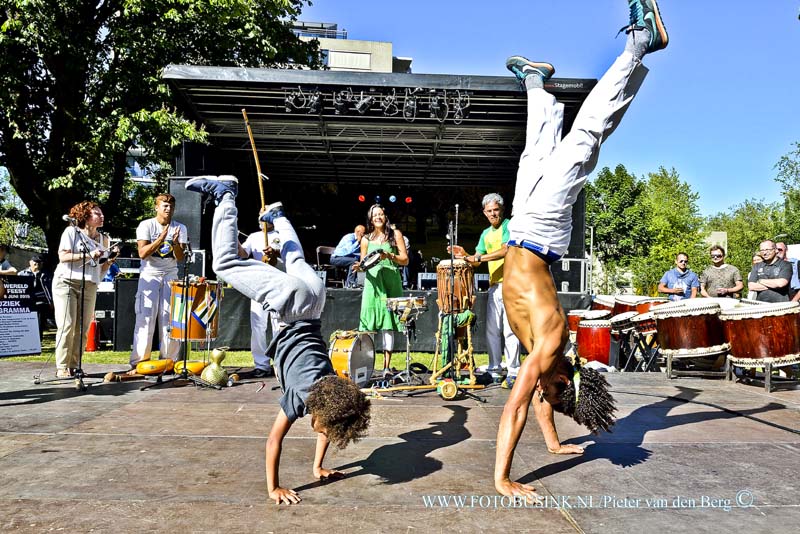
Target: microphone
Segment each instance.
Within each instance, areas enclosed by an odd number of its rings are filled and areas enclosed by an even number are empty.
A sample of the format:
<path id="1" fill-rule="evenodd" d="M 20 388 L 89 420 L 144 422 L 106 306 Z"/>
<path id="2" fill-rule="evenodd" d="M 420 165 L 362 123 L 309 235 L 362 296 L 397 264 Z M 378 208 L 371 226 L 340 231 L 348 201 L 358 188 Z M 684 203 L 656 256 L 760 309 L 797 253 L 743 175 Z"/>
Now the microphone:
<path id="1" fill-rule="evenodd" d="M 62 216 L 62 220 L 65 222 L 68 222 L 74 225 L 77 225 L 77 219 L 68 215 L 69 214 L 66 214 Z"/>

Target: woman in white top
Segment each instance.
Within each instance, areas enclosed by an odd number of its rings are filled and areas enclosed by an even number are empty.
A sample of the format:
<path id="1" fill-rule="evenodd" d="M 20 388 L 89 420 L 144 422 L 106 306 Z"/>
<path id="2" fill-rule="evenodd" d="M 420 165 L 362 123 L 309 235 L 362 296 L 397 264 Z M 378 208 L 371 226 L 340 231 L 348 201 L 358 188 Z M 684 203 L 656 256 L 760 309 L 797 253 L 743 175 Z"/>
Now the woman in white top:
<path id="1" fill-rule="evenodd" d="M 109 238 L 98 230 L 104 225 L 104 216 L 99 206 L 92 201 L 84 201 L 71 208 L 69 215 L 75 222 L 63 231 L 58 251 L 59 263 L 54 272 L 53 290 L 54 312 L 57 329 L 55 351 L 58 378 L 73 377 L 78 366 L 81 347 L 85 346 L 90 325 L 94 317 L 95 303 L 97 287 L 109 265 Z M 83 291 L 83 337 L 80 336 L 81 326 L 80 318 L 81 278 L 85 280 Z"/>

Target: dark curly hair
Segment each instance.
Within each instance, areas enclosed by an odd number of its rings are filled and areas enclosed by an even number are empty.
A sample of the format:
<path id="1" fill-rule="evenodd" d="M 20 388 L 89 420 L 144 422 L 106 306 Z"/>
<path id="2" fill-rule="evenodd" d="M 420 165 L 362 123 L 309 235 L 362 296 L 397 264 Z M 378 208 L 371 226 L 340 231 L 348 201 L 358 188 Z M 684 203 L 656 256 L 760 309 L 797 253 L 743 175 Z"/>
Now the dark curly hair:
<path id="1" fill-rule="evenodd" d="M 309 412 L 324 429 L 329 442 L 341 449 L 345 448 L 350 442 L 355 442 L 365 436 L 370 420 L 370 401 L 351 380 L 332 375 L 320 380 L 311 387 L 306 403 Z"/>
<path id="2" fill-rule="evenodd" d="M 86 222 L 91 216 L 92 212 L 95 208 L 99 208 L 98 204 L 92 201 L 83 201 L 71 207 L 69 215 L 77 221 L 77 226 L 80 228 L 85 228 Z"/>
<path id="3" fill-rule="evenodd" d="M 392 247 L 397 247 L 395 232 L 395 226 L 390 222 L 388 214 L 383 205 L 375 203 L 368 209 L 366 230 L 367 236 L 372 236 L 376 229 L 372 222 L 373 213 L 375 209 L 380 209 L 383 211 L 386 218 L 382 233 L 385 235 L 386 239 Z"/>
<path id="4" fill-rule="evenodd" d="M 553 405 L 554 410 L 571 417 L 578 423 L 589 429 L 591 433 L 596 434 L 601 429 L 611 433 L 611 428 L 615 423 L 613 414 L 616 410 L 614 398 L 609 392 L 609 384 L 602 373 L 590 368 L 574 366 L 568 358 L 564 357 L 557 363 L 557 371 L 568 376 L 570 380 L 569 385 L 562 382 L 557 383 L 558 394 L 560 401 L 557 405 Z M 575 396 L 575 385 L 572 378 L 576 369 L 580 374 L 579 398 L 577 402 Z"/>

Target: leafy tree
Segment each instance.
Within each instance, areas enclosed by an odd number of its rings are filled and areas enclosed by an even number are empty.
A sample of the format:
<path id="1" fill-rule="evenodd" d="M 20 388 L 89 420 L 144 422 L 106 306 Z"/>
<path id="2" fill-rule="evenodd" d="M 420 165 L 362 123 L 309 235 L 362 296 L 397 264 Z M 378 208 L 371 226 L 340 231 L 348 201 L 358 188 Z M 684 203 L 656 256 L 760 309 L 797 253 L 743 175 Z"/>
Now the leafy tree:
<path id="1" fill-rule="evenodd" d="M 784 202 L 784 219 L 781 233 L 787 233 L 786 241 L 790 243 L 800 243 L 800 142 L 795 142 L 792 150 L 787 154 L 781 157 L 775 167 L 777 171 L 776 181 L 781 185 Z"/>
<path id="2" fill-rule="evenodd" d="M 49 248 L 55 251 L 63 225 L 60 216 L 73 204 L 86 198 L 99 199 L 105 206 L 108 229 L 121 236 L 130 235 L 132 222 L 151 207 L 141 205 L 141 197 L 149 194 L 130 183 L 125 157 L 133 147 L 143 153 L 143 163 L 153 165 L 161 188 L 170 172 L 173 150 L 184 141 L 203 141 L 206 133 L 173 110 L 170 89 L 159 80 L 162 67 L 171 63 L 261 67 L 296 63 L 319 67 L 318 41 L 302 42 L 290 29 L 306 0 L 0 0 L 0 165 L 8 168 L 14 189 L 30 211 L 34 221 L 45 231 Z"/>
<path id="3" fill-rule="evenodd" d="M 673 267 L 676 254 L 682 251 L 690 254 L 690 260 L 698 260 L 703 253 L 704 247 L 701 232 L 703 222 L 697 203 L 699 196 L 688 183 L 682 181 L 675 169 L 668 171 L 661 166 L 657 173 L 649 173 L 640 202 L 644 211 L 647 215 L 647 230 L 650 240 L 649 253 L 633 257 L 631 264 L 634 277 L 634 285 L 638 292 L 645 294 L 655 294 L 658 283 L 664 272 Z"/>
<path id="4" fill-rule="evenodd" d="M 626 265 L 633 257 L 648 253 L 650 240 L 647 230 L 644 206 L 639 200 L 643 191 L 643 184 L 621 164 L 613 172 L 607 167 L 603 168 L 594 180 L 586 185 L 586 225 L 594 227 L 594 251 L 602 262 L 616 265 Z"/>

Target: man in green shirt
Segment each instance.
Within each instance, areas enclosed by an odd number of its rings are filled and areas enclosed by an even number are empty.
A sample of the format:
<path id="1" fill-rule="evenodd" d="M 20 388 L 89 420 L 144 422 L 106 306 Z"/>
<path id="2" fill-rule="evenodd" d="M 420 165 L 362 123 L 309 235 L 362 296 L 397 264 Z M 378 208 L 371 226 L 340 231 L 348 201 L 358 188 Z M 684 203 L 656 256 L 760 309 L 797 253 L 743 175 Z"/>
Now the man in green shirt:
<path id="1" fill-rule="evenodd" d="M 475 268 L 484 262 L 488 262 L 490 285 L 488 296 L 486 323 L 486 334 L 489 356 L 489 364 L 488 371 L 497 379 L 502 367 L 501 355 L 505 355 L 505 364 L 509 376 L 516 377 L 520 366 L 520 345 L 509 324 L 505 311 L 502 294 L 503 266 L 509 238 L 508 226 L 509 220 L 504 217 L 504 200 L 499 194 L 491 193 L 484 196 L 482 202 L 483 212 L 491 225 L 481 233 L 475 255 L 468 256 L 462 247 L 456 247 L 455 256 L 463 258 Z"/>

